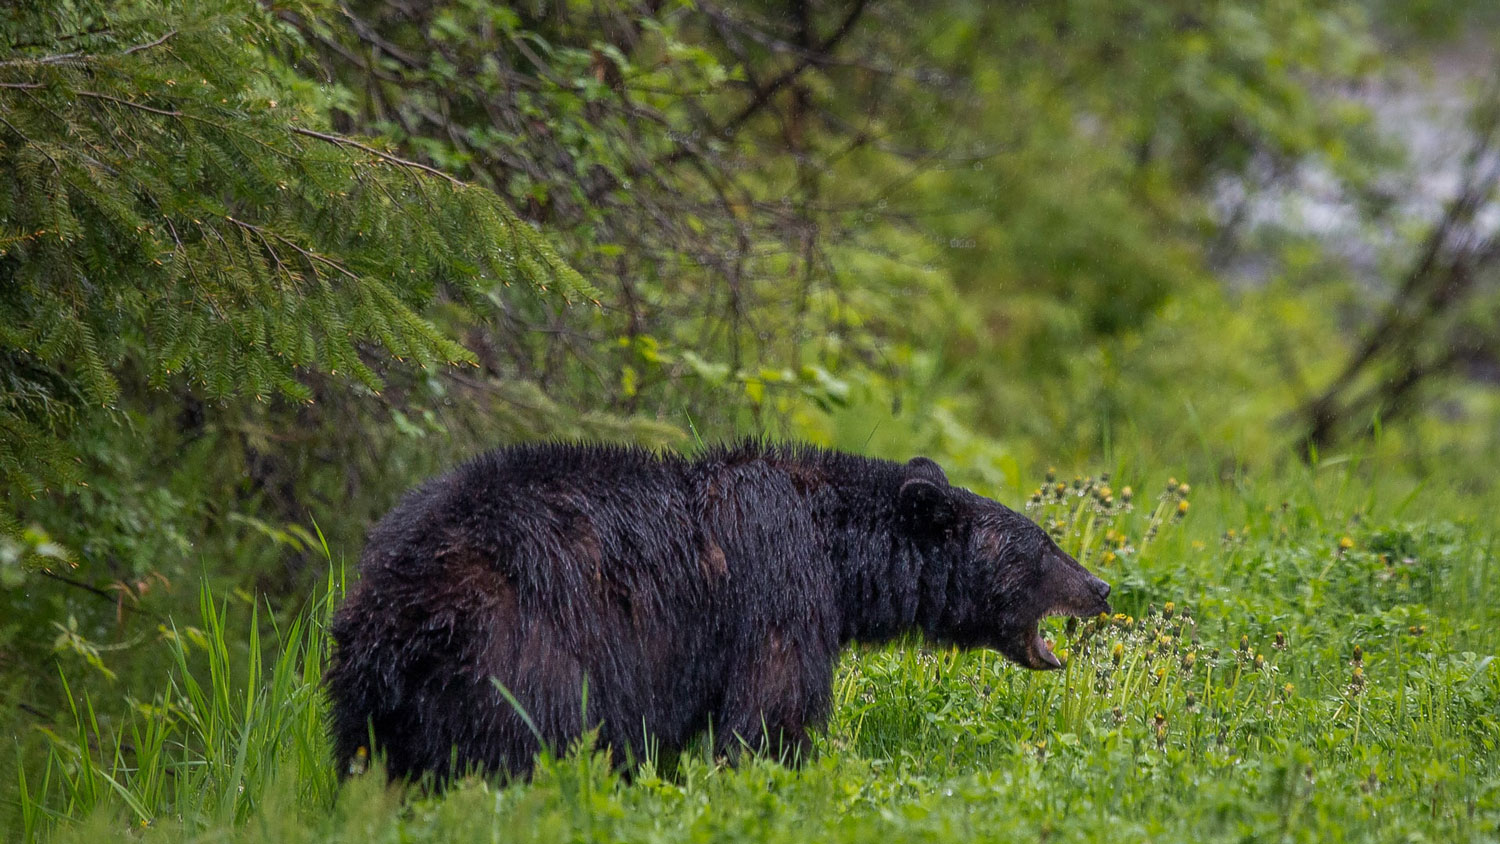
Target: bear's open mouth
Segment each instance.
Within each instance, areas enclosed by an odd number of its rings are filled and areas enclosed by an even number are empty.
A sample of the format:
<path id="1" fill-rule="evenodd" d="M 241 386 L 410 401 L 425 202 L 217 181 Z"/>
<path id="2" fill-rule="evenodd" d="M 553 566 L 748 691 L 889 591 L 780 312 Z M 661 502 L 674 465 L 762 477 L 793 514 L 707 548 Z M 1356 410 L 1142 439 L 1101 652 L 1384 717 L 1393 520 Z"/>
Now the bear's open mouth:
<path id="1" fill-rule="evenodd" d="M 1029 667 L 1038 670 L 1052 670 L 1064 668 L 1064 663 L 1054 652 L 1051 646 L 1041 632 L 1041 622 L 1047 617 L 1068 617 L 1087 618 L 1097 613 L 1059 609 L 1055 609 L 1042 614 L 1026 628 L 1022 635 L 1025 639 L 1024 649 Z"/>
<path id="2" fill-rule="evenodd" d="M 1040 633 L 1039 622 L 1032 627 L 1027 651 L 1032 663 L 1032 667 L 1040 669 L 1059 669 L 1063 667 L 1063 663 L 1056 655 L 1047 641 Z"/>

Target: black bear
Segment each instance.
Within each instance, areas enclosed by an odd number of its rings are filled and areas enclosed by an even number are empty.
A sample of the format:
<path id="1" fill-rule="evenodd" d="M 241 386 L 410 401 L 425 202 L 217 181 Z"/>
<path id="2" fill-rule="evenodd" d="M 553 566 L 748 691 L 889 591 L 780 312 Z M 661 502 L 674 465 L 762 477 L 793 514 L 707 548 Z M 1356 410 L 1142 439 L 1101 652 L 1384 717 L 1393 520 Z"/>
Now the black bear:
<path id="1" fill-rule="evenodd" d="M 554 444 L 507 447 L 485 454 L 413 491 L 372 529 L 360 563 L 361 578 L 333 619 L 335 649 L 326 680 L 336 754 L 344 765 L 373 742 L 393 775 L 447 777 L 467 769 L 525 775 L 542 746 L 560 750 L 592 728 L 619 761 L 639 759 L 650 745 L 669 752 L 709 729 L 718 753 L 733 754 L 746 745 L 793 762 L 806 754 L 809 731 L 827 716 L 835 661 L 847 642 L 881 642 L 914 630 L 937 642 L 994 648 L 1021 666 L 1040 670 L 1061 665 L 1037 630 L 1043 616 L 1108 613 L 1109 587 L 1068 556 L 1034 522 L 994 501 L 949 484 L 938 464 L 921 457 L 904 464 L 812 448 L 752 443 L 709 450 L 694 459 L 615 446 Z"/>

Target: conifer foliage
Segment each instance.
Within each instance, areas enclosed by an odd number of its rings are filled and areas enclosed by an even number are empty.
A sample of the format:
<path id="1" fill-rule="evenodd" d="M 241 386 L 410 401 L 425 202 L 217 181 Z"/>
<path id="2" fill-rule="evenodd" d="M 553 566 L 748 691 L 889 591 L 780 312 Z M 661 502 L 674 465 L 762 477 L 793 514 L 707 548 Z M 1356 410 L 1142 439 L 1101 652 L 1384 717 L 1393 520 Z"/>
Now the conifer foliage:
<path id="1" fill-rule="evenodd" d="M 368 356 L 380 352 L 421 365 L 470 360 L 470 352 L 423 317 L 423 307 L 441 297 L 479 306 L 514 295 L 593 299 L 593 289 L 495 195 L 388 151 L 377 140 L 346 137 L 325 125 L 331 93 L 293 74 L 282 56 L 295 55 L 297 35 L 249 0 L 33 0 L 0 13 L 0 487 L 31 496 L 71 481 L 67 434 L 80 417 L 112 407 L 124 379 L 152 386 L 181 385 L 212 401 L 235 396 L 309 398 L 298 374 L 316 371 L 380 387 Z"/>

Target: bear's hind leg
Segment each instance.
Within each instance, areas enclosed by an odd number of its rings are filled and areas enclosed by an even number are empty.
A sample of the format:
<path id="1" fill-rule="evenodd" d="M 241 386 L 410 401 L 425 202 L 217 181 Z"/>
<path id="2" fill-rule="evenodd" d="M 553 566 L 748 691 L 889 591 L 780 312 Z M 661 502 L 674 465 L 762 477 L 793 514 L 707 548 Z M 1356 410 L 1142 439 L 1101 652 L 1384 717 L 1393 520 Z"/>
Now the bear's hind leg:
<path id="1" fill-rule="evenodd" d="M 716 755 L 734 759 L 742 749 L 772 757 L 785 764 L 799 765 L 809 759 L 811 751 L 811 729 L 821 726 L 827 715 L 830 693 L 832 661 L 829 657 L 808 653 L 774 630 L 761 648 L 747 654 L 733 667 L 723 703 L 713 726 Z"/>

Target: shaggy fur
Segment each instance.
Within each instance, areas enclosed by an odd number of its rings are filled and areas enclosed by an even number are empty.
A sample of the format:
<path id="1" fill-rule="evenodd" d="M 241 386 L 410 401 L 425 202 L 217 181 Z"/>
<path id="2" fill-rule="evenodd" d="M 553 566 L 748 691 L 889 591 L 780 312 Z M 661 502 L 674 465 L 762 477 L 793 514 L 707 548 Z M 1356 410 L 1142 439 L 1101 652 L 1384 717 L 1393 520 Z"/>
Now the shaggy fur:
<path id="1" fill-rule="evenodd" d="M 833 668 L 843 644 L 881 642 L 916 629 L 935 641 L 996 648 L 1021 665 L 1041 669 L 1055 662 L 1035 632 L 1042 615 L 1106 612 L 1108 588 L 1065 554 L 1033 522 L 999 504 L 949 484 L 937 464 L 920 457 L 905 465 L 809 448 L 751 444 L 712 450 L 694 460 L 620 447 L 553 444 L 496 449 L 416 489 L 372 529 L 360 566 L 362 578 L 334 619 L 335 656 L 325 681 L 333 706 L 333 736 L 341 766 L 372 740 L 394 776 L 447 775 L 470 768 L 524 775 L 543 744 L 558 750 L 594 727 L 618 759 L 640 758 L 649 741 L 668 752 L 712 728 L 718 753 L 733 753 L 744 744 L 791 761 L 805 756 L 809 733 L 828 713 Z"/>

